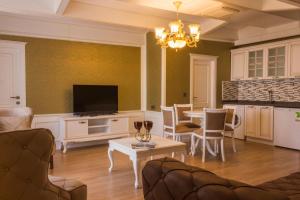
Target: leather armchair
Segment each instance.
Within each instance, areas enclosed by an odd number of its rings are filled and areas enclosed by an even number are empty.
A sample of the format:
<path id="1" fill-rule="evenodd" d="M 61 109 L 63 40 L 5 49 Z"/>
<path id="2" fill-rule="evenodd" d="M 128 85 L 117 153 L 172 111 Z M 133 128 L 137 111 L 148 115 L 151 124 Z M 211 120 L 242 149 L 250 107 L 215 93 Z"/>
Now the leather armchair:
<path id="1" fill-rule="evenodd" d="M 143 178 L 143 188 L 145 200 L 200 200 L 288 200 L 289 198 L 282 193 L 274 191 L 270 191 L 259 187 L 252 186 L 232 180 L 222 178 L 206 170 L 186 165 L 183 163 L 170 158 L 164 158 L 162 159 L 154 160 L 147 163 L 142 172 Z"/>
<path id="2" fill-rule="evenodd" d="M 23 130 L 8 132 L 4 132 L 0 133 L 0 199 L 3 200 L 87 200 L 87 186 L 77 181 L 51 177 L 52 183 L 48 177 L 48 165 L 54 144 L 54 138 L 51 132 L 46 129 L 32 129 L 28 130 Z"/>

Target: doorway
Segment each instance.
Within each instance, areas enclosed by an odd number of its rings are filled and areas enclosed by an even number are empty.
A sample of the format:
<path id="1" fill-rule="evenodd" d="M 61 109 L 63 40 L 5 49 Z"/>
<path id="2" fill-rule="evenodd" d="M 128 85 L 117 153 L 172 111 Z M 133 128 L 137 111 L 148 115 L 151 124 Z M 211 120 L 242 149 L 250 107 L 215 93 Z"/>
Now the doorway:
<path id="1" fill-rule="evenodd" d="M 11 107 L 26 106 L 26 94 L 25 73 L 25 43 L 21 42 L 8 41 L 0 40 L 0 99 L 0 107 Z"/>
<path id="2" fill-rule="evenodd" d="M 190 103 L 194 105 L 194 109 L 212 108 L 216 108 L 216 90 L 217 68 L 217 58 L 219 57 L 214 56 L 198 54 L 190 54 Z"/>

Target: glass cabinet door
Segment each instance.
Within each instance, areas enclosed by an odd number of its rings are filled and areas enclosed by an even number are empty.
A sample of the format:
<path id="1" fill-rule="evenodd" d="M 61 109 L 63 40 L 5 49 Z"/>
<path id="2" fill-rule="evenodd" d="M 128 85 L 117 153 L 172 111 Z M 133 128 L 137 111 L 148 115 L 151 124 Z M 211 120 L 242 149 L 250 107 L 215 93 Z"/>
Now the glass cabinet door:
<path id="1" fill-rule="evenodd" d="M 282 47 L 277 47 L 268 49 L 268 68 L 267 73 L 268 77 L 276 77 L 285 76 L 285 48 L 284 46 Z"/>
<path id="2" fill-rule="evenodd" d="M 263 76 L 263 50 L 258 50 L 256 51 L 250 51 L 248 55 L 248 78 L 264 77 Z"/>

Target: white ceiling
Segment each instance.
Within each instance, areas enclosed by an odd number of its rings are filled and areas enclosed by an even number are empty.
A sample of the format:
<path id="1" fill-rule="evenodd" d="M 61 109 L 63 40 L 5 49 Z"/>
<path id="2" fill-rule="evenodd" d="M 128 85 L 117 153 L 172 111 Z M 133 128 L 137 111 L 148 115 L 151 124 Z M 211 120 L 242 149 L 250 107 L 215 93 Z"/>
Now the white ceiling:
<path id="1" fill-rule="evenodd" d="M 235 41 L 241 39 L 241 33 L 251 29 L 252 31 L 259 30 L 262 32 L 271 28 L 300 21 L 300 3 L 290 2 L 292 0 L 183 0 L 183 4 L 180 10 L 180 18 L 186 23 L 200 23 L 203 37 L 211 39 L 231 41 Z M 47 16 L 58 15 L 67 18 L 72 18 L 93 21 L 98 23 L 111 24 L 152 30 L 156 26 L 167 26 L 170 21 L 176 18 L 175 9 L 173 5 L 173 0 L 0 0 L 0 11 L 18 14 L 40 16 Z"/>

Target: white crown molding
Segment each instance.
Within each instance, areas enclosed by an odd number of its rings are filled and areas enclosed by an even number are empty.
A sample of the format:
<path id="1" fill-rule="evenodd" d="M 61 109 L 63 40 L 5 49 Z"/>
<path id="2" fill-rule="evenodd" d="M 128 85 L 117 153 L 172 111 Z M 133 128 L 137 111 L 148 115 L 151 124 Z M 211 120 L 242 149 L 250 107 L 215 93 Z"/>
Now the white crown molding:
<path id="1" fill-rule="evenodd" d="M 264 41 L 281 38 L 297 35 L 300 35 L 300 22 L 293 22 L 286 24 L 268 28 L 264 29 L 260 28 L 262 29 L 247 27 L 246 29 L 242 30 L 239 31 L 239 39 L 234 43 L 236 46 L 241 45 L 259 42 Z"/>
<path id="2" fill-rule="evenodd" d="M 5 34 L 23 36 L 44 38 L 77 41 L 96 43 L 130 46 L 136 46 L 140 47 L 145 44 L 144 34 L 148 30 L 144 29 L 121 26 L 102 24 L 100 23 L 64 17 L 48 15 L 41 17 L 29 16 L 12 14 L 0 12 L 0 33 Z"/>

